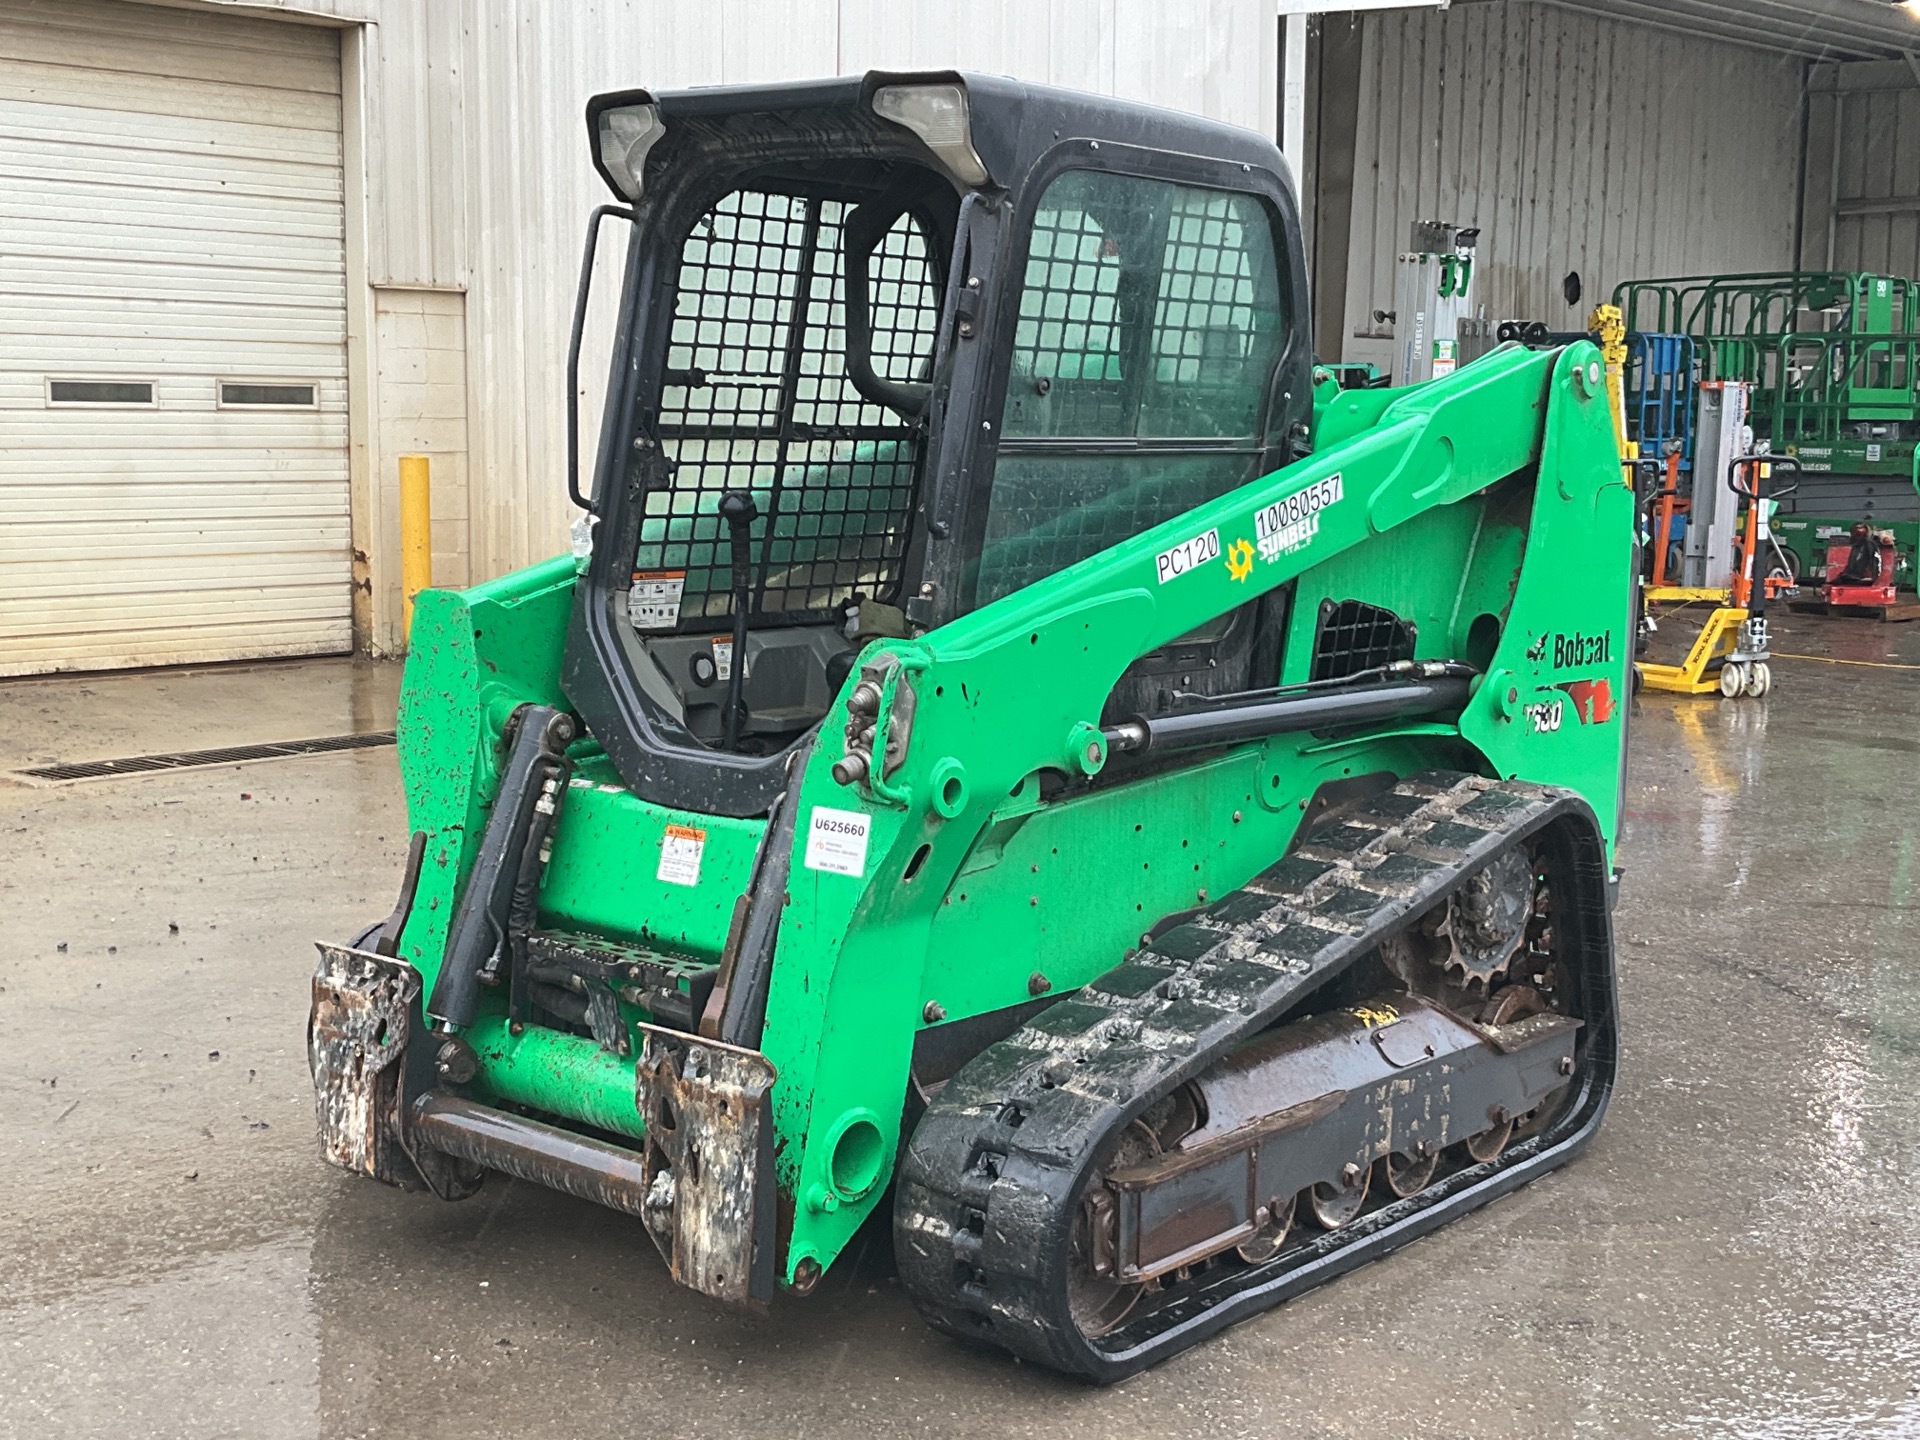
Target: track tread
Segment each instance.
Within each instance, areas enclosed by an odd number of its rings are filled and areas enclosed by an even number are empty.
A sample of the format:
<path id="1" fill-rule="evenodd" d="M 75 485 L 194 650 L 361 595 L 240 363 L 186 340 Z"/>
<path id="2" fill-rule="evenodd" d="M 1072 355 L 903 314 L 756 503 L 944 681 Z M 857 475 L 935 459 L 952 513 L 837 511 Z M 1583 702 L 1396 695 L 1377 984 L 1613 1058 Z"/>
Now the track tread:
<path id="1" fill-rule="evenodd" d="M 1360 809 L 1314 834 L 1245 885 L 1153 939 L 1104 975 L 981 1054 L 948 1083 L 920 1122 L 903 1156 L 894 1216 L 901 1276 L 928 1323 L 957 1337 L 989 1341 L 1057 1368 L 1109 1381 L 1146 1367 L 1249 1311 L 1233 1294 L 1176 1302 L 1093 1343 L 1065 1315 L 1065 1236 L 1094 1155 L 1143 1109 L 1368 951 L 1397 924 L 1421 911 L 1513 840 L 1568 812 L 1592 816 L 1573 791 L 1448 772 L 1427 772 L 1407 778 Z M 1603 898 L 1597 915 L 1606 948 L 1606 1031 L 1611 1031 L 1611 942 Z M 1589 859 L 1583 879 L 1604 885 L 1604 867 Z M 1344 1232 L 1321 1247 L 1330 1251 L 1366 1237 Z M 1612 1078 L 1608 1038 L 1604 1083 Z"/>

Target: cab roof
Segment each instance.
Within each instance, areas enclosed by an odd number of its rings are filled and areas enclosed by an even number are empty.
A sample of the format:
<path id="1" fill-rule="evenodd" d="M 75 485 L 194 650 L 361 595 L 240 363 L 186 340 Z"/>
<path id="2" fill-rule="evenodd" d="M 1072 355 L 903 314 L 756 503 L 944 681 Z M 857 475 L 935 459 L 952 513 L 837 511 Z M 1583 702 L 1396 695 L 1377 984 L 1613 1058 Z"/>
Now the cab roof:
<path id="1" fill-rule="evenodd" d="M 1294 182 L 1275 143 L 1253 130 L 1173 109 L 993 75 L 956 71 L 899 72 L 869 71 L 861 75 L 773 84 L 701 87 L 663 91 L 637 89 L 596 95 L 588 102 L 586 119 L 596 167 L 615 194 L 625 194 L 602 159 L 598 142 L 600 115 L 609 110 L 652 105 L 665 130 L 644 161 L 646 174 L 685 163 L 697 153 L 748 154 L 763 145 L 790 149 L 796 131 L 809 137 L 824 156 L 851 153 L 882 159 L 911 159 L 941 168 L 932 151 L 907 129 L 875 114 L 873 94 L 884 86 L 958 83 L 966 90 L 972 143 L 989 176 L 982 189 L 1013 190 L 1041 155 L 1063 140 L 1089 140 L 1201 156 L 1271 173 L 1291 193 Z"/>

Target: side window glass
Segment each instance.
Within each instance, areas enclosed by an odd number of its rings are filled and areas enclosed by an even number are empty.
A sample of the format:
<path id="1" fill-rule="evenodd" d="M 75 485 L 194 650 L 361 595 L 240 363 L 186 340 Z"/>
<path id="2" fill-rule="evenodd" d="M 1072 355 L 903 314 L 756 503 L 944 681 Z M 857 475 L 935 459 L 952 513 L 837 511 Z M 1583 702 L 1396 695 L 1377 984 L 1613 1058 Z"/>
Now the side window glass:
<path id="1" fill-rule="evenodd" d="M 874 371 L 882 379 L 900 383 L 926 383 L 931 377 L 940 299 L 934 287 L 928 241 L 917 223 L 905 214 L 897 219 L 868 259 L 871 322 L 871 358 Z M 858 401 L 848 384 L 848 399 Z M 845 343 L 836 329 L 835 342 Z"/>
<path id="2" fill-rule="evenodd" d="M 1154 307 L 1137 433 L 1142 435 L 1252 437 L 1259 427 L 1269 379 L 1281 357 L 1285 337 L 1280 323 L 1279 280 L 1271 231 L 1264 208 L 1250 196 L 1185 189 L 1172 198 Z"/>
<path id="3" fill-rule="evenodd" d="M 1074 193 L 1054 197 L 1066 185 L 1071 192 L 1084 191 L 1086 176 L 1072 175 L 1054 184 L 1035 218 L 1019 312 L 1002 434 L 1009 437 L 1115 436 L 1127 433 L 1120 349 L 1120 239 L 1078 204 L 1084 197 Z M 1109 222 L 1139 217 L 1109 213 Z"/>
<path id="4" fill-rule="evenodd" d="M 975 598 L 981 604 L 1011 592 L 1256 477 L 1266 448 L 1261 427 L 1271 378 L 1285 351 L 1288 326 L 1273 220 L 1257 196 L 1106 172 L 1074 171 L 1052 181 L 1034 214 Z"/>
<path id="5" fill-rule="evenodd" d="M 1097 172 L 1070 172 L 1050 185 L 1034 218 L 1002 430 L 1007 437 L 1253 437 L 1269 377 L 1284 348 L 1285 328 L 1272 228 L 1263 204 L 1253 196 Z"/>

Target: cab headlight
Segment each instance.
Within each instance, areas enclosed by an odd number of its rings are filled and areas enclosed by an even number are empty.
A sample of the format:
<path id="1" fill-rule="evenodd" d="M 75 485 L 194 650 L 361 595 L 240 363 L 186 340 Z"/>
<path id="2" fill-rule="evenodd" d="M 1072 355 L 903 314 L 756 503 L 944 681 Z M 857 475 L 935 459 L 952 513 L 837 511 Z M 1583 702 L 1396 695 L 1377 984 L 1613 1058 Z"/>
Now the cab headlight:
<path id="1" fill-rule="evenodd" d="M 965 87 L 953 82 L 883 86 L 874 93 L 873 104 L 876 115 L 905 127 L 917 135 L 956 178 L 969 185 L 982 185 L 990 178 L 971 141 L 969 107 Z"/>
<path id="2" fill-rule="evenodd" d="M 640 105 L 603 111 L 598 117 L 598 142 L 602 163 L 620 191 L 630 201 L 638 201 L 642 196 L 644 163 L 653 145 L 664 135 L 665 128 L 654 105 Z"/>

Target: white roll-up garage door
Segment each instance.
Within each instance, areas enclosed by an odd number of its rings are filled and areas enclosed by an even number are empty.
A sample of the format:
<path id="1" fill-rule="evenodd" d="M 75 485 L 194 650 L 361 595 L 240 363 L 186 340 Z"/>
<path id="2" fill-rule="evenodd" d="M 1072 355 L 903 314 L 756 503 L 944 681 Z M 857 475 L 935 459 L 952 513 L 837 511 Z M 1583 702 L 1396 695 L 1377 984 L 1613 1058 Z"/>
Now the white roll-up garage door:
<path id="1" fill-rule="evenodd" d="M 104 0 L 0 0 L 0 675 L 346 651 L 351 639 L 340 69 L 337 33 L 327 28 Z"/>

